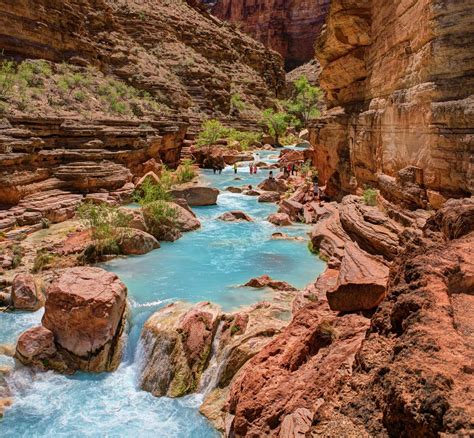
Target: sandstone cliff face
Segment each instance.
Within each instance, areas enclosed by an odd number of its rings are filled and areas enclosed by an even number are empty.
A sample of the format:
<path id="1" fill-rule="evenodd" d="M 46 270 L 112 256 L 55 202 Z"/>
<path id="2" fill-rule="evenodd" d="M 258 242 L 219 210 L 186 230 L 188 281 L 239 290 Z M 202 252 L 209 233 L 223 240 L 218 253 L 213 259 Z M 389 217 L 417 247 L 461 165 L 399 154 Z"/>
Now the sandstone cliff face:
<path id="1" fill-rule="evenodd" d="M 321 84 L 327 95 L 328 115 L 313 127 L 311 140 L 315 147 L 314 163 L 318 168 L 323 182 L 329 182 L 331 194 L 352 192 L 365 185 L 377 186 L 380 175 L 385 174 L 394 177 L 399 170 L 409 165 L 421 167 L 423 187 L 447 196 L 463 196 L 473 191 L 473 173 L 469 158 L 472 153 L 473 99 L 474 83 L 470 74 L 473 66 L 471 51 L 473 36 L 468 27 L 474 9 L 471 3 L 451 0 L 441 2 L 433 0 L 386 2 L 380 0 L 350 1 L 334 0 L 331 5 L 326 30 L 318 42 L 317 56 L 322 65 Z"/>
<path id="2" fill-rule="evenodd" d="M 284 57 L 287 70 L 290 70 L 310 60 L 314 55 L 314 43 L 322 28 L 329 6 L 330 0 L 292 0 L 288 1 L 274 0 L 219 0 L 213 9 L 213 13 L 218 17 L 236 24 L 244 31 L 259 41 L 263 42 L 266 46 L 278 52 Z"/>
<path id="3" fill-rule="evenodd" d="M 0 3 L 0 44 L 6 57 L 41 58 L 56 62 L 66 61 L 81 65 L 93 65 L 126 81 L 140 90 L 147 90 L 161 102 L 173 108 L 181 110 L 189 108 L 196 112 L 228 112 L 231 93 L 238 92 L 251 104 L 260 107 L 266 106 L 266 98 L 273 96 L 284 88 L 284 77 L 281 62 L 278 57 L 250 38 L 232 29 L 193 7 L 192 2 L 178 1 L 172 3 L 131 0 L 79 0 L 57 1 L 5 0 Z"/>

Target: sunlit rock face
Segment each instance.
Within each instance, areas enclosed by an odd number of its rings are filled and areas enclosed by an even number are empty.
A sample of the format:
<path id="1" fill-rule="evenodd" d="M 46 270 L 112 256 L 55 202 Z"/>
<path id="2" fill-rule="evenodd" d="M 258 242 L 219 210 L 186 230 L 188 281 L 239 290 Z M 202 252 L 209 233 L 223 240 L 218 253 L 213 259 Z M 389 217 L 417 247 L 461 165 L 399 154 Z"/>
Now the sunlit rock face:
<path id="1" fill-rule="evenodd" d="M 292 0 L 288 1 L 276 0 L 219 0 L 212 10 L 217 17 L 235 23 L 239 28 L 270 48 L 278 52 L 283 56 L 287 70 L 291 70 L 311 60 L 314 56 L 314 43 L 322 28 L 329 6 L 330 0 Z"/>
<path id="2" fill-rule="evenodd" d="M 350 1 L 334 0 L 331 5 L 326 28 L 318 42 L 316 55 L 322 65 L 321 84 L 326 93 L 329 115 L 313 127 L 311 141 L 315 147 L 314 162 L 318 167 L 320 177 L 337 191 L 349 193 L 365 185 L 377 186 L 381 173 L 395 178 L 399 170 L 411 165 L 422 169 L 422 185 L 434 193 L 429 194 L 433 200 L 438 192 L 446 196 L 462 196 L 472 192 L 472 168 L 469 164 L 469 151 L 472 147 L 472 105 L 473 80 L 468 73 L 472 66 L 470 51 L 473 36 L 467 30 L 473 7 L 466 2 L 449 1 L 441 3 L 431 0 L 424 0 L 416 2 Z"/>

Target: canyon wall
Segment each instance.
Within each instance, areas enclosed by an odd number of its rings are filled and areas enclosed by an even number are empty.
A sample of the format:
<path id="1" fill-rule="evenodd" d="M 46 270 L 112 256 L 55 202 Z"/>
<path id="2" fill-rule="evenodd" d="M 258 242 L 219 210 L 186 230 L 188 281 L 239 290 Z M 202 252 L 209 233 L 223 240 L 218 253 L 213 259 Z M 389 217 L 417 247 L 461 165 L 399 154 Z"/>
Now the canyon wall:
<path id="1" fill-rule="evenodd" d="M 287 1 L 277 0 L 219 0 L 213 9 L 213 13 L 219 18 L 236 24 L 239 28 L 270 48 L 278 52 L 283 56 L 288 71 L 311 60 L 314 56 L 314 43 L 322 28 L 329 6 L 330 0 L 291 0 Z"/>
<path id="2" fill-rule="evenodd" d="M 315 148 L 314 162 L 324 183 L 328 183 L 328 194 L 335 196 L 351 193 L 367 185 L 377 187 L 382 179 L 398 185 L 398 172 L 407 166 L 421 167 L 420 181 L 427 191 L 428 202 L 444 197 L 469 195 L 474 190 L 472 161 L 474 124 L 474 81 L 472 75 L 474 64 L 471 47 L 473 43 L 472 20 L 474 9 L 472 2 L 430 0 L 385 2 L 381 0 L 334 0 L 331 5 L 327 25 L 317 44 L 317 57 L 322 64 L 321 85 L 326 93 L 329 112 L 311 128 L 311 140 Z"/>
<path id="3" fill-rule="evenodd" d="M 172 3 L 134 0 L 70 0 L 64 1 L 0 0 L 0 47 L 4 56 L 17 59 L 30 58 L 39 58 L 57 62 L 68 62 L 78 65 L 96 65 L 103 73 L 112 74 L 141 90 L 146 90 L 165 105 L 176 110 L 190 110 L 194 113 L 228 113 L 232 94 L 238 92 L 250 106 L 260 108 L 269 106 L 268 99 L 277 95 L 284 87 L 284 74 L 280 58 L 249 37 L 226 25 L 195 7 L 193 2 L 181 0 Z"/>

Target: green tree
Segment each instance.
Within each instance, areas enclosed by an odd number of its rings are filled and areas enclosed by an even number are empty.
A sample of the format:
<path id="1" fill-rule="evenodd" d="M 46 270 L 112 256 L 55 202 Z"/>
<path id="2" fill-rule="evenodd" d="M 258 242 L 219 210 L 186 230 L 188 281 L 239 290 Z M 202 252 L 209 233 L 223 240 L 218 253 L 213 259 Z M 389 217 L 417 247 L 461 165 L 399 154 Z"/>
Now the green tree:
<path id="1" fill-rule="evenodd" d="M 263 112 L 263 116 L 262 121 L 267 128 L 270 135 L 275 138 L 276 145 L 280 145 L 280 137 L 285 134 L 286 130 L 289 125 L 290 118 L 288 114 L 284 112 L 275 112 L 272 108 L 268 108 Z"/>
<path id="2" fill-rule="evenodd" d="M 204 146 L 209 146 L 214 144 L 221 138 L 225 137 L 226 129 L 218 120 L 212 119 L 204 122 L 203 124 L 197 140 L 197 144 L 199 147 Z"/>
<path id="3" fill-rule="evenodd" d="M 319 116 L 320 112 L 318 106 L 323 94 L 319 88 L 311 85 L 305 76 L 302 76 L 294 82 L 294 90 L 291 99 L 286 102 L 287 111 L 299 121 L 300 125 L 306 126 L 309 121 Z"/>

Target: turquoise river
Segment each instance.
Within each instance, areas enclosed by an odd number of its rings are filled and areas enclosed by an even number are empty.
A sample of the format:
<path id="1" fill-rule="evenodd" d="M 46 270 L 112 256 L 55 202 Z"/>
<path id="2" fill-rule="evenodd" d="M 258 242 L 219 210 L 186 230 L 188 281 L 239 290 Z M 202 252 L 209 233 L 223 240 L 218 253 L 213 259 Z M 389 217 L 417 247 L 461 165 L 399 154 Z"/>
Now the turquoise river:
<path id="1" fill-rule="evenodd" d="M 163 243 L 161 248 L 143 256 L 116 259 L 102 266 L 118 274 L 128 287 L 132 312 L 126 352 L 118 371 L 99 375 L 80 373 L 70 377 L 48 372 L 35 375 L 25 368 L 15 371 L 9 381 L 14 393 L 15 402 L 0 422 L 0 436 L 12 438 L 27 437 L 147 437 L 208 438 L 219 436 L 198 411 L 203 395 L 197 394 L 178 399 L 156 398 L 137 387 L 137 373 L 140 368 L 138 343 L 142 326 L 150 315 L 165 304 L 178 300 L 216 302 L 226 311 L 261 300 L 266 292 L 239 287 L 252 277 L 267 274 L 276 279 L 284 280 L 300 288 L 313 281 L 324 268 L 324 264 L 307 250 L 307 241 L 271 240 L 271 234 L 278 230 L 266 220 L 267 216 L 276 210 L 276 205 L 258 203 L 256 197 L 226 192 L 225 187 L 251 184 L 255 187 L 269 172 L 260 170 L 257 175 L 250 175 L 248 166 L 239 168 L 237 176 L 229 166 L 220 176 L 206 170 L 202 171 L 202 181 L 221 190 L 217 206 L 194 208 L 202 224 L 201 229 L 184 235 L 181 239 L 173 243 Z M 33 313 L 0 313 L 0 343 L 14 343 L 21 332 L 39 323 L 43 310 Z M 215 220 L 223 212 L 236 209 L 245 211 L 255 222 L 232 223 Z M 304 224 L 277 229 L 290 235 L 306 236 L 309 229 Z M 276 162 L 275 151 L 261 151 L 254 157 L 260 161 Z M 12 364 L 12 359 L 0 356 L 0 364 Z"/>

